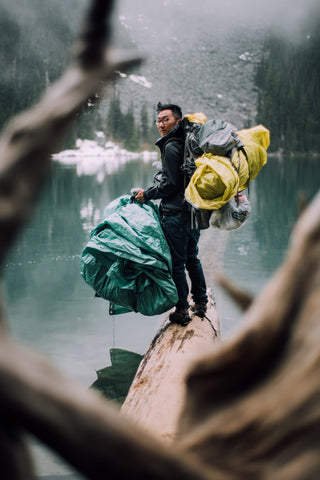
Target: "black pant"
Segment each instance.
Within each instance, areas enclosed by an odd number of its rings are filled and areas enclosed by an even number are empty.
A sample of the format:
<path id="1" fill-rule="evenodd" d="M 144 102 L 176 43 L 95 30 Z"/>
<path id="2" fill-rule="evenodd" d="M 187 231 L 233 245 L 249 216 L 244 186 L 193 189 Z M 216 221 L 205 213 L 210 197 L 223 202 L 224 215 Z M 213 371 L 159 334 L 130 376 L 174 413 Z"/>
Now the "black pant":
<path id="1" fill-rule="evenodd" d="M 173 277 L 177 290 L 179 299 L 176 305 L 177 309 L 189 308 L 188 298 L 189 288 L 186 276 L 186 269 L 191 281 L 191 292 L 193 300 L 195 303 L 207 302 L 206 284 L 201 263 L 198 257 L 198 243 L 200 236 L 200 231 L 195 229 L 191 229 L 191 216 L 187 211 L 180 214 L 169 216 L 162 216 L 162 227 L 171 252 L 173 273 Z"/>

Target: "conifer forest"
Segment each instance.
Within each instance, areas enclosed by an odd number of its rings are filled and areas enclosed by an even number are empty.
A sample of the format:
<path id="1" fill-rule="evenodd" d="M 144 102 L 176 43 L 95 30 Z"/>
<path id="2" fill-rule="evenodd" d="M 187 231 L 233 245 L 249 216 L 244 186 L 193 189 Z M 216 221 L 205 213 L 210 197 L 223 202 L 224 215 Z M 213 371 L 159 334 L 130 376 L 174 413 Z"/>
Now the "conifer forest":
<path id="1" fill-rule="evenodd" d="M 320 7 L 315 7 L 308 19 L 304 21 L 294 39 L 279 30 L 266 30 L 265 39 L 256 61 L 252 89 L 257 94 L 253 95 L 255 118 L 251 115 L 239 128 L 261 123 L 270 130 L 272 140 L 269 151 L 285 153 L 320 152 L 320 137 L 318 133 L 320 121 L 320 32 L 318 27 L 320 18 Z M 0 77 L 0 128 L 2 129 L 13 116 L 35 103 L 47 87 L 63 72 L 71 53 L 66 46 L 71 45 L 81 17 L 81 6 L 85 5 L 84 0 L 64 2 L 53 0 L 45 3 L 34 0 L 22 2 L 24 6 L 17 16 L 9 13 L 10 0 L 2 0 L 9 9 L 4 8 L 0 18 L 0 63 L 2 71 Z M 114 82 L 105 98 L 90 98 L 79 114 L 65 143 L 64 148 L 73 148 L 77 138 L 94 139 L 96 131 L 104 131 L 106 139 L 114 141 L 130 151 L 138 151 L 147 148 L 152 149 L 158 134 L 154 124 L 155 106 L 148 96 L 147 89 L 142 101 L 133 95 L 131 101 L 122 98 L 122 93 Z M 29 22 L 21 28 L 20 22 L 27 21 L 30 16 Z M 190 92 L 193 88 L 191 75 L 190 76 Z M 202 65 L 204 69 L 210 68 L 210 64 Z M 33 6 L 33 18 L 29 6 Z M 188 96 L 184 91 L 184 98 Z M 196 104 L 193 111 L 197 111 Z M 232 122 L 232 118 L 225 119 Z M 155 74 L 161 75 L 161 71 Z"/>
<path id="2" fill-rule="evenodd" d="M 303 36 L 299 42 L 289 40 L 278 32 L 267 34 L 264 46 L 263 57 L 257 69 L 256 78 L 256 84 L 259 90 L 257 111 L 258 109 L 257 121 L 268 126 L 271 136 L 273 150 L 285 153 L 320 152 L 320 138 L 319 134 L 320 118 L 320 33 L 319 28 L 320 10 L 318 7 L 317 14 L 303 31 Z"/>

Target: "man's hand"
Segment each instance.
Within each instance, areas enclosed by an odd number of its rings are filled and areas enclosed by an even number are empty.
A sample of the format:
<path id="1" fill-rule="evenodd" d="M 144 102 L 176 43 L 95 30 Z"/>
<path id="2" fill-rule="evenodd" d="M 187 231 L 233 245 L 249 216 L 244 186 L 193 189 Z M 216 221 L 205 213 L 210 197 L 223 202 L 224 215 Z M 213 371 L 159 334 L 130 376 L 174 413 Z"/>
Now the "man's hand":
<path id="1" fill-rule="evenodd" d="M 144 195 L 143 194 L 144 190 L 140 188 L 137 188 L 136 191 L 139 192 L 135 195 L 135 199 L 140 203 L 145 203 Z"/>

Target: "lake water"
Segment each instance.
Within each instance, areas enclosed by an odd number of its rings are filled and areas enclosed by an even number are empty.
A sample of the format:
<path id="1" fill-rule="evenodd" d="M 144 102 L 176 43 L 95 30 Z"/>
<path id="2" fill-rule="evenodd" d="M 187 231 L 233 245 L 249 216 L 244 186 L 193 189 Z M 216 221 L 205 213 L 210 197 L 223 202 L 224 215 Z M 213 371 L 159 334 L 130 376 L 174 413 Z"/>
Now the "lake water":
<path id="1" fill-rule="evenodd" d="M 54 162 L 50 176 L 32 221 L 24 230 L 14 246 L 8 259 L 1 267 L 9 324 L 14 335 L 46 355 L 59 367 L 86 385 L 91 384 L 96 377 L 96 370 L 109 363 L 109 348 L 114 346 L 144 353 L 163 317 L 145 317 L 139 314 L 131 313 L 111 317 L 108 312 L 109 302 L 94 297 L 94 292 L 80 277 L 79 260 L 82 249 L 86 244 L 91 230 L 100 220 L 104 207 L 115 198 L 128 193 L 133 186 L 149 187 L 156 169 L 151 162 L 136 159 L 123 164 L 115 171 L 108 173 L 106 167 L 85 175 L 75 166 L 67 166 Z M 298 196 L 304 193 L 309 201 L 319 189 L 320 161 L 314 158 L 302 157 L 281 159 L 271 157 L 250 186 L 249 196 L 252 208 L 251 217 L 241 229 L 229 232 L 224 232 L 211 228 L 202 232 L 200 244 L 200 256 L 203 262 L 208 285 L 216 298 L 222 332 L 222 336 L 228 336 L 240 325 L 241 319 L 239 313 L 217 287 L 215 281 L 215 270 L 222 269 L 234 283 L 251 292 L 257 294 L 281 262 L 286 251 L 291 231 L 298 214 Z"/>
<path id="2" fill-rule="evenodd" d="M 142 159 L 134 159 L 112 171 L 105 166 L 88 172 L 76 166 L 66 166 L 53 161 L 50 177 L 44 190 L 32 221 L 20 235 L 1 270 L 8 320 L 12 334 L 17 338 L 46 356 L 59 368 L 88 387 L 96 378 L 96 370 L 110 364 L 109 349 L 114 346 L 144 353 L 158 328 L 164 316 L 148 317 L 133 313 L 111 316 L 108 312 L 109 303 L 102 299 L 94 298 L 94 293 L 80 276 L 79 261 L 81 252 L 87 242 L 90 231 L 99 221 L 104 207 L 117 196 L 128 194 L 133 186 L 147 187 L 151 185 L 155 169 L 151 161 L 147 162 Z M 200 242 L 200 256 L 203 262 L 207 283 L 216 299 L 222 334 L 226 338 L 241 326 L 241 314 L 217 286 L 215 280 L 215 272 L 221 268 L 233 282 L 257 295 L 282 261 L 287 249 L 291 231 L 298 215 L 298 196 L 303 193 L 309 201 L 319 189 L 320 160 L 316 158 L 302 157 L 282 159 L 275 157 L 270 159 L 250 186 L 249 196 L 252 208 L 251 216 L 243 228 L 230 232 L 224 232 L 213 229 L 203 230 Z"/>

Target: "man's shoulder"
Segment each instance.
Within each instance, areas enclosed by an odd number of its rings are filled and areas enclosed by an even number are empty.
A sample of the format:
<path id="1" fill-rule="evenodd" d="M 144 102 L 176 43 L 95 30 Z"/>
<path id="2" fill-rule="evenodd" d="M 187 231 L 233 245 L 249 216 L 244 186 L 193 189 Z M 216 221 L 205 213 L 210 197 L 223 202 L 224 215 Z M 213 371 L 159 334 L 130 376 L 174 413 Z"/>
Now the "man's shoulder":
<path id="1" fill-rule="evenodd" d="M 175 154 L 181 156 L 184 150 L 184 143 L 183 139 L 176 137 L 174 137 L 169 140 L 163 146 L 163 151 L 165 155 L 171 155 Z"/>
<path id="2" fill-rule="evenodd" d="M 183 137 L 173 136 L 169 138 L 168 138 L 166 142 L 164 142 L 164 146 L 165 148 L 173 146 L 179 146 L 179 147 L 184 145 L 184 139 Z"/>
<path id="3" fill-rule="evenodd" d="M 170 147 L 177 148 L 184 148 L 185 138 L 184 132 L 180 123 L 177 127 L 170 132 L 168 134 L 166 137 L 163 137 L 164 141 L 163 145 L 165 149 L 166 148 L 172 148 Z"/>

